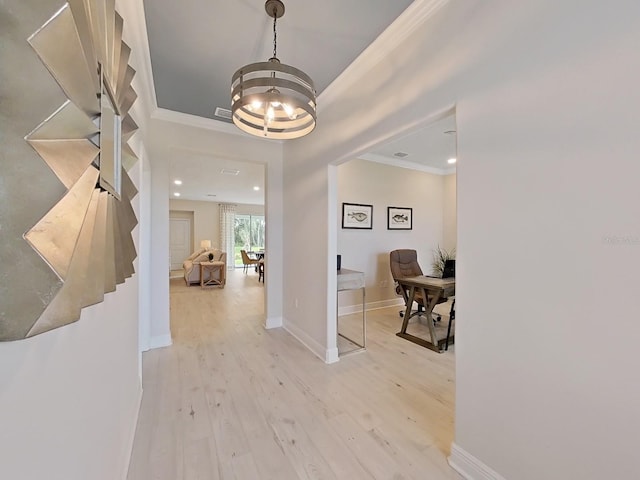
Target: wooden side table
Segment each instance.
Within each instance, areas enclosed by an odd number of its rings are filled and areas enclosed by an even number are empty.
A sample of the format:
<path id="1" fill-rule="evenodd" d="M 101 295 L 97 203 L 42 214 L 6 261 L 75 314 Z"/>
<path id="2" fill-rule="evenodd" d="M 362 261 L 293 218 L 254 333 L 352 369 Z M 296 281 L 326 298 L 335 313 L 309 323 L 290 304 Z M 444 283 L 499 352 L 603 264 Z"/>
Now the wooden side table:
<path id="1" fill-rule="evenodd" d="M 224 288 L 226 281 L 225 263 L 220 261 L 209 261 L 205 262 L 200 262 L 200 280 L 201 288 L 203 288 L 218 286 Z"/>

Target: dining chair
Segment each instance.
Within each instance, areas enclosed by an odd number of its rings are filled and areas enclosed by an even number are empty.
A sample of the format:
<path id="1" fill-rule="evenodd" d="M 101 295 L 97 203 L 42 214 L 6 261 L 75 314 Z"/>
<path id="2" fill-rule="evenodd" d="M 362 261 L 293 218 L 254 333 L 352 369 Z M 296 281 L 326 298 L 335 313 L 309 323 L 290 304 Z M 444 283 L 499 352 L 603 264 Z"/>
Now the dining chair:
<path id="1" fill-rule="evenodd" d="M 258 279 L 259 283 L 261 280 L 264 284 L 264 277 L 265 265 L 264 258 L 260 258 L 262 259 L 258 260 L 258 266 L 257 264 L 259 277 Z"/>
<path id="2" fill-rule="evenodd" d="M 245 274 L 248 272 L 249 266 L 255 266 L 258 264 L 259 260 L 250 258 L 246 250 L 240 250 L 241 253 L 243 265 L 243 271 Z"/>

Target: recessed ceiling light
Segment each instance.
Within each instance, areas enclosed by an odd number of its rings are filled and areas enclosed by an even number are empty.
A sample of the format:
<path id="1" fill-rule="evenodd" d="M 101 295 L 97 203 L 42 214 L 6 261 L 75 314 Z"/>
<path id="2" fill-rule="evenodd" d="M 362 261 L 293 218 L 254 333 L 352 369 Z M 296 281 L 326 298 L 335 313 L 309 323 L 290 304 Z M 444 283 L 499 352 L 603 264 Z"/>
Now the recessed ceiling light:
<path id="1" fill-rule="evenodd" d="M 207 194 L 208 197 L 216 197 L 216 194 Z"/>
<path id="2" fill-rule="evenodd" d="M 258 186 L 254 186 L 253 189 L 255 191 L 259 191 L 260 189 L 260 187 Z"/>
<path id="3" fill-rule="evenodd" d="M 180 197 L 181 194 L 179 192 L 175 192 L 172 194 L 176 197 Z"/>
<path id="4" fill-rule="evenodd" d="M 222 174 L 229 175 L 237 175 L 239 174 L 239 170 L 235 169 L 231 169 L 223 168 L 221 171 Z"/>
<path id="5" fill-rule="evenodd" d="M 448 158 L 448 163 L 451 164 L 455 164 L 457 160 L 456 158 L 450 158 L 449 160 Z"/>
<path id="6" fill-rule="evenodd" d="M 182 185 L 183 182 L 181 180 L 177 179 L 175 181 L 174 179 L 174 184 L 177 185 Z"/>

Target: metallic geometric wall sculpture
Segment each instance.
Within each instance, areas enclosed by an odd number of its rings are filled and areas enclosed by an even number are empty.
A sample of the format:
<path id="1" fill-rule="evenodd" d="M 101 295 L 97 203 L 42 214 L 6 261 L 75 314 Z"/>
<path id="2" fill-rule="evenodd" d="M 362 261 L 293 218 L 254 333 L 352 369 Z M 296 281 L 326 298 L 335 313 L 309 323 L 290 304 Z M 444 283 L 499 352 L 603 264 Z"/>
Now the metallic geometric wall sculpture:
<path id="1" fill-rule="evenodd" d="M 27 40 L 68 98 L 62 106 L 24 138 L 43 159 L 68 191 L 23 237 L 64 283 L 25 336 L 17 338 L 9 332 L 0 335 L 0 342 L 33 336 L 78 321 L 82 308 L 103 301 L 105 293 L 112 291 L 134 273 L 133 262 L 137 255 L 131 233 L 138 222 L 130 202 L 138 193 L 127 172 L 138 159 L 127 143 L 138 127 L 128 112 L 138 96 L 131 85 L 135 70 L 128 65 L 130 49 L 122 40 L 123 20 L 115 11 L 115 0 L 71 0 Z"/>

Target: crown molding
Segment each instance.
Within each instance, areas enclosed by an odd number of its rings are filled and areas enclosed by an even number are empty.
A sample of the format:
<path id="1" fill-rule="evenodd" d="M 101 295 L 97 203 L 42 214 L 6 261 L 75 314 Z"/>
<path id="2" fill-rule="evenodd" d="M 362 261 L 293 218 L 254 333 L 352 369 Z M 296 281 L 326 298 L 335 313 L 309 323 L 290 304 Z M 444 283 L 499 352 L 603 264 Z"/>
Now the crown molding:
<path id="1" fill-rule="evenodd" d="M 157 107 L 152 113 L 151 118 L 168 122 L 181 124 L 187 126 L 195 127 L 203 129 L 238 135 L 247 135 L 236 127 L 234 124 L 220 121 L 213 119 Z"/>
<path id="2" fill-rule="evenodd" d="M 322 111 L 324 105 L 328 105 L 347 90 L 355 81 L 361 78 L 372 68 L 389 56 L 399 45 L 432 17 L 440 8 L 450 1 L 448 0 L 416 0 L 391 24 L 318 96 L 318 112 Z"/>
<path id="3" fill-rule="evenodd" d="M 134 80 L 140 87 L 137 92 L 140 100 L 142 98 L 143 107 L 149 119 L 153 112 L 157 107 L 156 95 L 151 62 L 143 0 L 118 0 L 116 4 L 117 10 L 125 19 L 123 36 L 127 44 L 131 47 L 132 52 L 131 55 L 135 59 L 133 65 L 137 71 Z"/>
<path id="4" fill-rule="evenodd" d="M 439 169 L 440 168 L 431 167 L 401 159 L 392 159 L 381 155 L 369 153 L 365 153 L 356 157 L 359 159 L 401 168 L 409 169 L 442 176 L 448 175 L 456 172 L 455 168 Z"/>
<path id="5" fill-rule="evenodd" d="M 243 137 L 247 139 L 255 140 L 272 143 L 283 143 L 285 140 L 269 139 L 248 134 L 237 128 L 234 124 L 213 119 L 174 111 L 162 108 L 156 108 L 151 115 L 152 119 L 198 128 L 206 130 L 219 132 Z"/>

